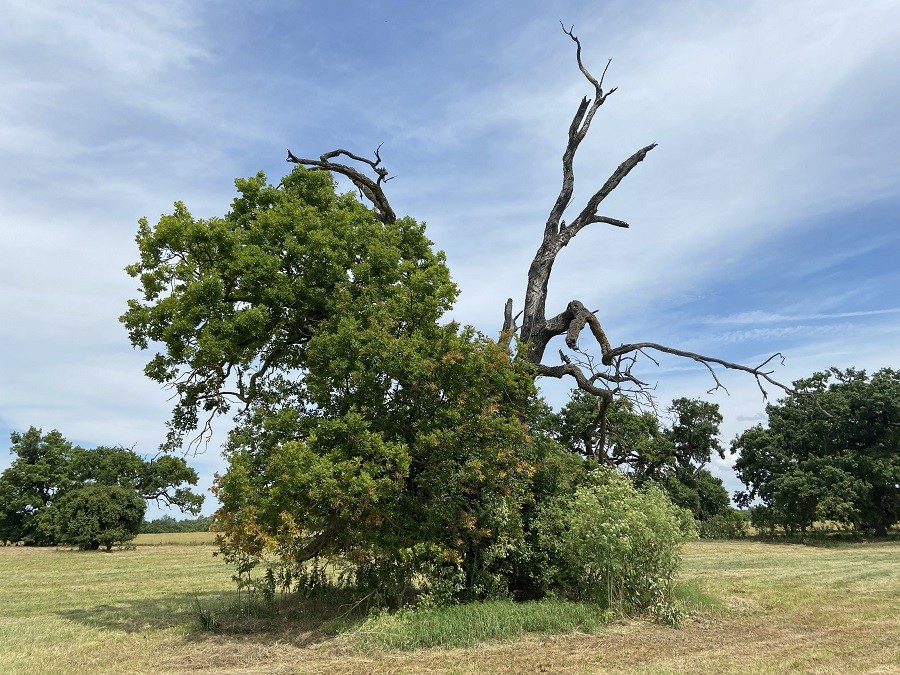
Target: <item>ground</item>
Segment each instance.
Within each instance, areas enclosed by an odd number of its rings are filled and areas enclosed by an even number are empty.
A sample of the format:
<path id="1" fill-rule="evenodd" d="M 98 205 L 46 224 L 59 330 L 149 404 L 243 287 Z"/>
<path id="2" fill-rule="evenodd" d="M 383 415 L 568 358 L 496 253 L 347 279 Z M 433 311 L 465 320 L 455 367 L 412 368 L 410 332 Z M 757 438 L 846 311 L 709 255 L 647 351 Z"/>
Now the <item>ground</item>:
<path id="1" fill-rule="evenodd" d="M 686 546 L 682 580 L 721 600 L 723 606 L 698 612 L 680 629 L 667 628 L 642 620 L 620 621 L 593 635 L 527 636 L 515 642 L 464 649 L 360 654 L 345 638 L 285 628 L 268 632 L 210 632 L 200 629 L 201 611 L 234 598 L 231 570 L 211 554 L 214 549 L 202 535 L 158 535 L 143 537 L 136 549 L 106 553 L 0 547 L 0 593 L 6 610 L 0 616 L 0 673 L 73 673 L 113 667 L 116 672 L 151 673 L 536 673 L 900 673 L 900 543 L 860 544 L 826 547 L 740 542 L 698 542 Z"/>

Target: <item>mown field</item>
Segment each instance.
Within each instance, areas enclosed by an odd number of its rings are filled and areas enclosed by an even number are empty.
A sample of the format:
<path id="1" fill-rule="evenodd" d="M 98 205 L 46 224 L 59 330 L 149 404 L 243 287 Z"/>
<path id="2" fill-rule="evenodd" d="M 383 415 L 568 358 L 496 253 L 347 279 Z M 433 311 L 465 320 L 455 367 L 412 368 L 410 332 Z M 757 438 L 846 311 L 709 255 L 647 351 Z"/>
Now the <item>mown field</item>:
<path id="1" fill-rule="evenodd" d="M 681 630 L 666 628 L 641 620 L 620 620 L 593 634 L 527 635 L 515 641 L 460 649 L 431 649 L 408 652 L 359 650 L 343 637 L 283 624 L 263 631 L 253 622 L 238 623 L 235 630 L 212 632 L 200 628 L 204 608 L 223 607 L 235 599 L 230 569 L 215 557 L 207 534 L 144 535 L 135 549 L 109 553 L 0 547 L 0 673 L 126 672 L 131 673 L 499 673 L 900 673 L 900 543 L 854 544 L 826 548 L 753 542 L 697 542 L 686 547 L 682 580 L 721 600 L 721 606 L 696 613 Z"/>

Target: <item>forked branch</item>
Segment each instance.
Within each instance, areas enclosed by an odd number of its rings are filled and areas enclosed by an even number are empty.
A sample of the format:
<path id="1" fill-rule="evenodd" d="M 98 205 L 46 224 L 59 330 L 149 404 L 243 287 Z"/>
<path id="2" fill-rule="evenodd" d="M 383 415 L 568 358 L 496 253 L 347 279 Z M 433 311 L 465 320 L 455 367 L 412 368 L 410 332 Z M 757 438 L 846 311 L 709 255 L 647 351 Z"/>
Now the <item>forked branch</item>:
<path id="1" fill-rule="evenodd" d="M 516 332 L 524 346 L 523 358 L 531 364 L 537 376 L 572 377 L 579 388 L 608 403 L 615 394 L 638 396 L 648 395 L 647 385 L 632 374 L 631 370 L 641 355 L 651 359 L 647 352 L 654 351 L 690 359 L 702 364 L 709 370 L 715 385 L 710 391 L 725 389 L 713 365 L 754 375 L 763 397 L 768 396 L 763 383 L 777 387 L 789 394 L 796 394 L 792 388 L 772 378 L 772 371 L 764 369 L 778 353 L 756 368 L 651 342 L 624 344 L 613 349 L 597 316 L 577 300 L 572 300 L 562 312 L 548 319 L 545 312 L 549 279 L 558 253 L 585 227 L 593 223 L 603 223 L 626 229 L 628 222 L 597 213 L 600 205 L 657 144 L 651 143 L 640 149 L 619 165 L 598 190 L 592 194 L 576 217 L 567 226 L 563 217 L 571 202 L 574 189 L 574 160 L 580 145 L 586 136 L 596 113 L 615 88 L 604 91 L 603 84 L 610 64 L 608 60 L 600 79 L 596 78 L 584 64 L 581 43 L 574 30 L 561 24 L 564 32 L 576 43 L 576 58 L 579 69 L 593 88 L 593 98 L 585 97 L 580 103 L 569 126 L 567 142 L 562 159 L 562 186 L 546 222 L 542 240 L 529 268 L 521 328 L 514 323 L 512 299 L 506 303 L 501 341 L 508 345 Z M 589 358 L 574 361 L 560 351 L 561 365 L 552 366 L 542 363 L 546 347 L 554 337 L 564 335 L 567 348 L 579 354 L 578 338 L 587 326 L 600 348 L 601 358 L 599 365 Z"/>
<path id="2" fill-rule="evenodd" d="M 374 153 L 375 160 L 362 157 L 343 149 L 339 149 L 323 154 L 317 159 L 298 158 L 288 149 L 287 161 L 315 169 L 324 170 L 344 175 L 353 183 L 363 196 L 371 202 L 378 218 L 386 224 L 396 222 L 396 216 L 383 190 L 382 184 L 390 180 L 388 171 L 381 163 L 380 144 Z M 365 164 L 372 168 L 378 177 L 373 179 L 351 166 L 329 161 L 342 155 L 352 160 Z"/>

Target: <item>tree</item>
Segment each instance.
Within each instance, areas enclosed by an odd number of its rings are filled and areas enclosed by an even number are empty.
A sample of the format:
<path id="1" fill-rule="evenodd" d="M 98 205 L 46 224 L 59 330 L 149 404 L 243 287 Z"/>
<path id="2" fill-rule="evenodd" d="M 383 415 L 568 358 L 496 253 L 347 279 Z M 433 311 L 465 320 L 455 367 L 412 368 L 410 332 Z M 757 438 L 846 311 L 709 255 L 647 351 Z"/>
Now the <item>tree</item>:
<path id="1" fill-rule="evenodd" d="M 715 453 L 724 458 L 724 450 L 718 441 L 719 429 L 722 419 L 717 404 L 684 398 L 675 399 L 667 411 L 672 419 L 671 427 L 663 427 L 656 415 L 648 411 L 638 411 L 628 398 L 615 399 L 604 414 L 596 397 L 582 390 L 574 390 L 570 400 L 559 413 L 554 431 L 557 438 L 564 446 L 602 464 L 623 469 L 632 475 L 638 483 L 654 482 L 664 488 L 674 503 L 690 510 L 698 520 L 704 521 L 728 508 L 730 500 L 721 480 L 713 476 L 705 467 Z"/>
<path id="2" fill-rule="evenodd" d="M 0 541 L 21 542 L 30 545 L 52 545 L 55 541 L 53 523 L 47 512 L 55 497 L 71 487 L 67 466 L 74 448 L 56 429 L 43 436 L 40 430 L 32 427 L 25 434 L 11 433 L 11 452 L 19 457 L 0 476 Z"/>
<path id="3" fill-rule="evenodd" d="M 52 545 L 60 541 L 56 518 L 60 499 L 73 491 L 92 485 L 117 486 L 133 494 L 142 501 L 152 499 L 160 503 L 179 507 L 183 511 L 198 513 L 204 496 L 193 493 L 186 485 L 196 485 L 198 477 L 182 458 L 166 456 L 145 460 L 132 451 L 122 448 L 100 447 L 90 450 L 79 447 L 66 440 L 59 431 L 54 430 L 46 434 L 32 426 L 26 433 L 11 433 L 11 452 L 18 457 L 0 476 L 0 541 L 23 542 L 28 545 Z"/>
<path id="4" fill-rule="evenodd" d="M 656 146 L 653 142 L 638 150 L 618 166 L 568 224 L 564 218 L 572 203 L 575 177 L 574 162 L 577 151 L 587 135 L 596 114 L 616 88 L 604 90 L 604 81 L 611 59 L 598 80 L 582 61 L 582 45 L 574 30 L 562 28 L 576 45 L 576 60 L 582 74 L 593 88 L 593 98 L 583 97 L 569 126 L 566 146 L 562 158 L 562 185 L 544 226 L 542 239 L 529 267 L 522 310 L 514 316 L 514 299 L 507 299 L 499 342 L 515 352 L 516 357 L 529 364 L 534 377 L 574 378 L 578 388 L 596 397 L 601 419 L 617 397 L 624 396 L 636 401 L 650 402 L 648 385 L 632 372 L 641 355 L 649 357 L 649 352 L 658 352 L 694 360 L 707 368 L 715 383 L 713 390 L 724 387 L 713 366 L 750 373 L 756 380 L 762 393 L 766 397 L 765 385 L 772 385 L 790 394 L 792 390 L 772 377 L 772 371 L 764 369 L 781 354 L 774 354 L 758 366 L 748 366 L 652 342 L 628 343 L 613 347 L 596 313 L 574 298 L 562 311 L 548 318 L 546 305 L 550 276 L 558 254 L 586 227 L 600 223 L 628 229 L 628 222 L 598 213 L 601 204 Z M 318 158 L 301 158 L 288 150 L 287 162 L 345 176 L 373 206 L 374 213 L 385 224 L 394 223 L 396 216 L 384 191 L 389 173 L 382 163 L 379 146 L 372 160 L 342 149 L 324 153 Z M 552 339 L 564 335 L 569 354 L 559 350 L 559 365 L 544 364 L 545 353 Z M 599 357 L 579 345 L 579 337 L 587 326 L 600 351 Z M 374 170 L 375 180 L 353 166 L 332 161 L 341 156 Z"/>
<path id="5" fill-rule="evenodd" d="M 60 498 L 55 509 L 55 526 L 59 543 L 78 546 L 84 550 L 96 550 L 102 545 L 109 551 L 113 545 L 124 543 L 134 538 L 139 531 L 146 508 L 146 503 L 136 491 L 113 484 L 93 484 L 71 490 Z"/>
<path id="6" fill-rule="evenodd" d="M 526 422 L 535 393 L 531 374 L 502 347 L 471 329 L 438 321 L 457 295 L 442 254 L 434 253 L 421 225 L 408 217 L 384 223 L 351 195 L 337 195 L 331 175 L 297 167 L 276 186 L 267 184 L 264 174 L 236 182 L 239 193 L 225 217 L 198 221 L 181 204 L 153 228 L 143 221 L 137 238 L 142 260 L 128 271 L 141 279 L 145 298 L 131 301 L 123 319 L 136 345 L 160 344 L 161 351 L 146 368 L 149 376 L 174 387 L 179 397 L 170 424 L 169 447 L 178 445 L 200 420 L 240 405 L 228 445 L 229 470 L 217 481 L 220 528 L 229 557 L 275 552 L 292 566 L 310 559 L 342 556 L 359 576 L 371 575 L 379 589 L 404 586 L 414 572 L 444 564 L 458 565 L 471 590 L 490 561 L 489 551 L 522 530 L 519 513 L 531 467 Z"/>
<path id="7" fill-rule="evenodd" d="M 881 536 L 900 519 L 900 373 L 889 369 L 880 370 L 870 377 L 863 370 L 833 368 L 794 383 L 797 390 L 807 395 L 789 398 L 768 406 L 769 428 L 758 425 L 738 436 L 732 444 L 732 452 L 740 453 L 735 465 L 738 476 L 749 488 L 735 496 L 740 504 L 749 505 L 761 499 L 769 521 L 792 531 L 804 531 L 818 521 L 833 521 Z"/>
<path id="8" fill-rule="evenodd" d="M 142 219 L 137 239 L 141 259 L 126 270 L 141 283 L 142 299 L 131 300 L 122 320 L 135 347 L 157 350 L 144 372 L 176 393 L 165 449 L 192 448 L 208 439 L 213 418 L 238 406 L 227 444 L 228 470 L 217 482 L 223 550 L 245 570 L 272 556 L 298 572 L 309 559 L 341 557 L 342 570 L 371 581 L 370 589 L 402 588 L 418 575 L 437 586 L 453 578 L 456 599 L 488 596 L 526 575 L 529 521 L 542 489 L 574 490 L 576 481 L 562 476 L 557 446 L 541 435 L 534 379 L 543 376 L 573 376 L 581 389 L 596 397 L 605 434 L 605 415 L 618 395 L 640 399 L 647 391 L 631 370 L 638 356 L 652 349 L 691 358 L 706 365 L 719 385 L 713 364 L 745 371 L 776 385 L 763 365 L 753 368 L 649 343 L 611 347 L 597 318 L 576 300 L 549 320 L 545 315 L 547 284 L 556 255 L 582 228 L 598 222 L 627 227 L 624 222 L 596 213 L 600 204 L 655 145 L 648 145 L 623 163 L 568 226 L 561 220 L 573 197 L 573 157 L 608 94 L 582 63 L 580 43 L 570 30 L 580 70 L 595 88 L 595 100 L 583 100 L 571 125 L 563 163 L 563 184 L 529 273 L 521 327 L 507 301 L 501 335 L 497 342 L 455 323 L 440 323 L 458 294 L 440 253 L 433 252 L 422 225 L 408 217 L 398 217 L 383 190 L 390 177 L 377 148 L 373 160 L 340 148 L 309 159 L 288 152 L 287 161 L 297 166 L 275 186 L 262 174 L 236 182 L 238 196 L 225 216 L 196 220 L 180 202 L 153 227 Z M 564 334 L 575 359 L 561 353 L 562 365 L 546 366 L 542 359 L 551 338 Z M 577 347 L 578 336 L 587 325 L 602 349 L 599 362 Z M 336 195 L 333 174 L 348 178 L 371 209 L 350 194 Z"/>

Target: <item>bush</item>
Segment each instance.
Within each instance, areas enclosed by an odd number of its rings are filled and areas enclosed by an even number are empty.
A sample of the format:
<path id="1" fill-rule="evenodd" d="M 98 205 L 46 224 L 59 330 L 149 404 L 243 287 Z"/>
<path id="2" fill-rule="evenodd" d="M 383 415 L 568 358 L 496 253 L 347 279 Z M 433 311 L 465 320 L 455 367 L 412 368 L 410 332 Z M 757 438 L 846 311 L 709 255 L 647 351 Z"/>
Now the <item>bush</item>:
<path id="1" fill-rule="evenodd" d="M 135 490 L 113 485 L 97 485 L 88 486 L 67 492 L 54 509 L 59 543 L 75 545 L 84 550 L 97 550 L 102 544 L 108 551 L 114 545 L 125 543 L 135 537 L 141 525 L 146 507 L 145 501 Z"/>
<path id="2" fill-rule="evenodd" d="M 690 512 L 674 505 L 659 487 L 651 485 L 639 491 L 628 478 L 613 469 L 600 467 L 592 473 L 586 485 L 577 489 L 573 495 L 554 499 L 541 509 L 536 525 L 540 547 L 547 555 L 551 589 L 572 599 L 598 602 L 602 606 L 633 610 L 649 609 L 666 622 L 676 622 L 672 591 L 675 575 L 680 563 L 680 544 L 697 536 L 696 526 Z"/>
<path id="3" fill-rule="evenodd" d="M 748 521 L 746 515 L 738 509 L 729 508 L 699 523 L 699 534 L 702 539 L 734 539 L 747 537 L 748 531 Z"/>

